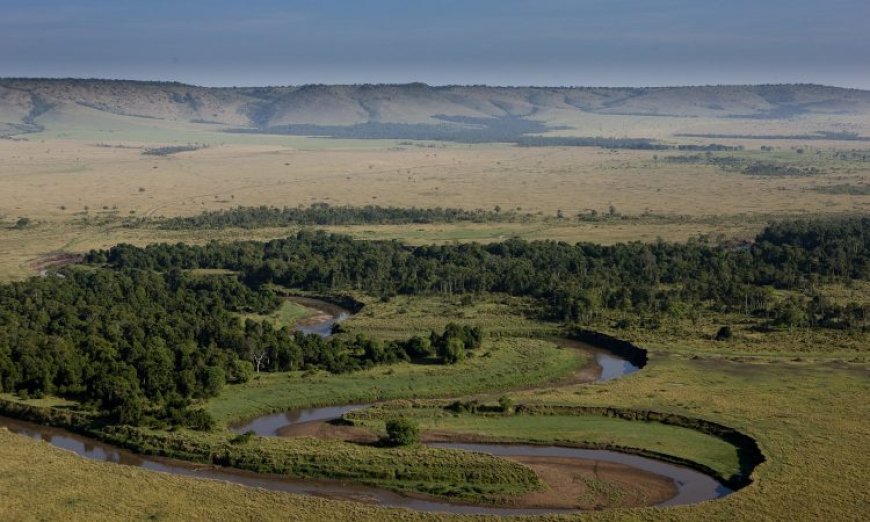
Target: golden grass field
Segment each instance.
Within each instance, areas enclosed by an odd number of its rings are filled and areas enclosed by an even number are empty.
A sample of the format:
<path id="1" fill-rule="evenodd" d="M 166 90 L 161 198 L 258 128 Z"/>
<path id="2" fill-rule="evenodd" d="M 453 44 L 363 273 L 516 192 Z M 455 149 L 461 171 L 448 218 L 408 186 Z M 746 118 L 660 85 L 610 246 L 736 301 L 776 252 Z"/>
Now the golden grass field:
<path id="1" fill-rule="evenodd" d="M 339 147 L 317 150 L 304 150 L 285 145 L 223 145 L 161 157 L 142 155 L 139 148 L 106 148 L 92 142 L 32 139 L 26 142 L 0 141 L 0 209 L 9 218 L 25 215 L 42 220 L 67 220 L 87 207 L 90 214 L 113 210 L 122 216 L 176 216 L 241 205 L 295 206 L 319 202 L 342 205 L 444 206 L 491 209 L 496 206 L 552 216 L 560 209 L 568 216 L 593 209 L 605 213 L 611 203 L 621 213 L 635 215 L 645 212 L 699 216 L 857 211 L 868 209 L 863 197 L 827 195 L 808 190 L 825 183 L 867 180 L 869 166 L 818 177 L 763 179 L 723 172 L 712 166 L 675 164 L 653 160 L 653 151 L 612 151 L 595 148 L 522 148 L 504 145 L 453 145 L 434 149 L 404 146 L 351 149 Z"/>
<path id="2" fill-rule="evenodd" d="M 818 177 L 764 178 L 723 171 L 714 166 L 674 164 L 661 159 L 671 152 L 613 151 L 595 148 L 523 148 L 506 145 L 416 144 L 378 140 L 354 140 L 225 134 L 207 125 L 142 123 L 148 133 L 128 122 L 136 118 L 118 118 L 117 129 L 100 120 L 108 128 L 104 136 L 93 128 L 54 127 L 43 133 L 26 135 L 26 141 L 0 140 L 0 278 L 25 277 L 39 257 L 58 251 L 80 252 L 125 241 L 139 244 L 161 241 L 281 237 L 293 230 L 278 229 L 171 232 L 118 226 L 122 218 L 193 215 L 202 211 L 246 205 L 294 206 L 322 202 L 334 205 L 432 206 L 513 210 L 542 215 L 533 223 L 454 224 L 338 227 L 333 229 L 363 238 L 396 238 L 418 244 L 451 241 L 490 241 L 516 237 L 601 242 L 679 240 L 705 233 L 748 239 L 771 218 L 817 213 L 861 213 L 870 210 L 870 196 L 822 193 L 813 189 L 836 184 L 864 185 L 870 181 L 870 163 L 830 161 L 828 155 L 795 154 L 790 147 L 809 147 L 806 142 L 775 141 L 776 157 L 823 169 Z M 211 144 L 209 148 L 166 156 L 143 156 L 143 148 L 184 140 Z M 636 217 L 652 212 L 658 219 L 611 220 L 580 223 L 572 217 L 594 210 L 604 215 L 612 204 L 619 214 Z M 811 142 L 811 148 L 854 148 L 855 143 Z M 19 231 L 12 226 L 19 217 L 30 217 L 31 225 Z M 569 219 L 548 221 L 560 210 Z M 747 157 L 760 157 L 755 142 Z"/>

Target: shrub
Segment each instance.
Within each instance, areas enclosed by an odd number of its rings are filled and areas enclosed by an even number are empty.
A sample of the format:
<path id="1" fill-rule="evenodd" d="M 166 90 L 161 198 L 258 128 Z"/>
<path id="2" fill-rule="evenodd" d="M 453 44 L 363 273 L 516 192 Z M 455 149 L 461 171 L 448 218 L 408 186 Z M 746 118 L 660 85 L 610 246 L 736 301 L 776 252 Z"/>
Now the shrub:
<path id="1" fill-rule="evenodd" d="M 211 431 L 215 426 L 215 422 L 212 416 L 206 410 L 197 408 L 170 408 L 169 416 L 173 424 L 183 426 L 194 430 L 205 431 Z"/>
<path id="2" fill-rule="evenodd" d="M 392 446 L 407 446 L 419 443 L 419 428 L 418 424 L 407 418 L 402 417 L 386 421 L 386 429 L 387 435 L 382 441 L 385 445 Z"/>
<path id="3" fill-rule="evenodd" d="M 245 444 L 253 440 L 256 435 L 254 431 L 247 431 L 244 433 L 238 435 L 230 440 L 230 443 L 234 445 L 240 445 Z"/>
<path id="4" fill-rule="evenodd" d="M 513 411 L 514 401 L 509 397 L 505 395 L 500 397 L 498 401 L 500 409 L 504 413 L 510 413 Z"/>
<path id="5" fill-rule="evenodd" d="M 461 339 L 455 338 L 451 338 L 439 348 L 438 354 L 443 364 L 454 364 L 461 361 L 465 358 L 465 346 Z"/>
<path id="6" fill-rule="evenodd" d="M 413 336 L 406 344 L 406 350 L 409 356 L 416 358 L 423 358 L 431 356 L 433 352 L 432 345 L 429 339 L 418 336 Z"/>

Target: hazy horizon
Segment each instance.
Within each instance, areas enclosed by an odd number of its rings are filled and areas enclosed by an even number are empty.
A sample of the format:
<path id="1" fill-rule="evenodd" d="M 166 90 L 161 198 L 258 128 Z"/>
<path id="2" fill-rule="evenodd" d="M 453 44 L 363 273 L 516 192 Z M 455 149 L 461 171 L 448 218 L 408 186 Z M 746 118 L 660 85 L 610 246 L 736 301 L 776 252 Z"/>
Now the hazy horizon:
<path id="1" fill-rule="evenodd" d="M 23 77 L 19 76 L 0 77 L 0 80 L 55 81 L 72 81 L 129 82 L 179 84 L 193 87 L 222 89 L 247 88 L 295 88 L 311 86 L 405 86 L 420 84 L 432 88 L 467 87 L 478 87 L 516 89 L 530 88 L 537 89 L 567 89 L 571 88 L 586 89 L 634 89 L 657 88 L 694 88 L 717 87 L 754 87 L 778 85 L 801 85 L 864 91 L 870 91 L 870 88 L 853 87 L 831 84 L 825 84 L 806 82 L 774 83 L 748 83 L 694 84 L 642 85 L 526 85 L 452 83 L 434 84 L 419 81 L 391 82 L 324 83 L 320 82 L 290 84 L 206 85 L 170 79 L 152 79 L 96 77 L 62 77 L 40 76 Z"/>
<path id="2" fill-rule="evenodd" d="M 400 84 L 420 82 L 435 86 L 447 85 L 639 87 L 802 83 L 870 89 L 870 35 L 864 27 L 870 16 L 870 4 L 856 0 L 759 2 L 736 0 L 721 8 L 709 2 L 682 0 L 644 1 L 493 0 L 414 3 L 386 0 L 362 3 L 343 0 L 331 2 L 255 0 L 242 5 L 230 1 L 121 3 L 102 0 L 24 2 L 0 0 L 0 77 L 96 78 L 179 82 L 204 86 L 270 86 L 320 84 Z"/>

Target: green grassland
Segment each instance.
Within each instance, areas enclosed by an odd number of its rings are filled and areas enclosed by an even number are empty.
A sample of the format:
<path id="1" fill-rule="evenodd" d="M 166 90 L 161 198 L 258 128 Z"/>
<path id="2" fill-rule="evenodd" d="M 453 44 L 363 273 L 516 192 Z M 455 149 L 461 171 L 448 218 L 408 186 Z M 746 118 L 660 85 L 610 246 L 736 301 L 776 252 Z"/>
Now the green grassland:
<path id="1" fill-rule="evenodd" d="M 250 319 L 256 321 L 266 321 L 272 324 L 275 328 L 288 327 L 292 327 L 300 320 L 310 316 L 316 312 L 297 303 L 285 300 L 281 304 L 275 311 L 268 315 L 250 314 L 243 314 L 242 320 Z"/>
<path id="2" fill-rule="evenodd" d="M 736 448 L 723 440 L 690 429 L 651 422 L 643 422 L 596 416 L 472 414 L 468 413 L 456 414 L 434 407 L 391 407 L 388 405 L 368 411 L 345 415 L 357 424 L 369 427 L 379 433 L 383 431 L 384 420 L 393 416 L 412 418 L 420 424 L 421 429 L 452 432 L 461 437 L 471 437 L 476 440 L 520 441 L 540 443 L 603 445 L 615 445 L 640 449 L 688 459 L 713 469 L 721 476 L 726 478 L 739 472 L 739 463 Z"/>
<path id="3" fill-rule="evenodd" d="M 490 336 L 521 336 L 528 337 L 553 335 L 559 332 L 558 324 L 544 322 L 539 319 L 540 308 L 533 299 L 483 293 L 475 295 L 456 296 L 446 295 L 422 296 L 395 296 L 386 301 L 365 299 L 365 305 L 361 311 L 346 321 L 343 326 L 351 332 L 363 332 L 382 338 L 402 338 L 411 335 L 427 335 L 431 331 L 442 331 L 448 322 L 452 322 L 482 327 Z"/>
<path id="4" fill-rule="evenodd" d="M 785 512 L 794 520 L 850 520 L 866 509 L 868 501 L 863 478 L 870 461 L 865 445 L 870 435 L 870 410 L 866 399 L 870 394 L 870 367 L 859 365 L 778 361 L 759 363 L 736 362 L 703 357 L 696 359 L 655 351 L 648 367 L 633 376 L 605 384 L 566 386 L 551 390 L 513 393 L 517 401 L 562 404 L 603 405 L 649 408 L 700 417 L 737 427 L 756 438 L 768 459 L 754 474 L 756 483 L 724 499 L 683 507 L 609 510 L 567 517 L 579 520 L 647 520 L 664 517 L 670 520 L 780 520 Z M 0 431 L 0 461 L 5 472 L 0 477 L 0 489 L 4 495 L 0 515 L 9 520 L 55 518 L 60 516 L 73 520 L 123 518 L 148 519 L 237 520 L 242 512 L 245 519 L 278 520 L 293 512 L 302 520 L 333 519 L 376 520 L 461 520 L 461 517 L 382 509 L 363 505 L 275 493 L 187 478 L 167 476 L 105 463 L 88 462 L 57 449 Z"/>
<path id="5" fill-rule="evenodd" d="M 229 386 L 217 397 L 209 401 L 206 406 L 219 423 L 226 423 L 262 414 L 310 406 L 322 406 L 381 401 L 398 398 L 420 398 L 463 395 L 480 392 L 503 390 L 537 384 L 563 377 L 588 363 L 588 358 L 578 351 L 559 348 L 552 343 L 541 340 L 515 338 L 487 339 L 477 354 L 456 365 L 436 365 L 404 363 L 370 369 L 345 375 L 330 375 L 325 373 L 305 374 L 298 372 L 258 374 L 248 383 Z"/>
<path id="6" fill-rule="evenodd" d="M 259 437 L 239 443 L 226 432 L 201 433 L 186 431 L 170 432 L 122 427 L 107 432 L 102 438 L 141 452 L 176 457 L 208 464 L 219 464 L 256 472 L 271 473 L 300 478 L 320 478 L 344 480 L 401 491 L 430 494 L 478 502 L 490 502 L 542 488 L 541 481 L 532 470 L 513 462 L 488 455 L 424 447 L 388 448 L 306 438 L 285 438 Z"/>
<path id="7" fill-rule="evenodd" d="M 618 328 L 614 326 L 621 318 L 620 314 L 608 314 L 595 320 L 589 327 L 626 340 L 640 342 L 646 347 L 686 356 L 701 354 L 724 358 L 753 359 L 777 361 L 787 357 L 821 361 L 834 361 L 867 362 L 869 357 L 870 331 L 857 331 L 849 332 L 833 329 L 789 328 L 767 328 L 765 320 L 734 313 L 729 314 L 688 310 L 681 316 L 659 317 L 655 328 L 644 328 L 637 318 L 625 328 Z M 731 326 L 734 337 L 723 341 L 712 341 L 718 329 L 724 325 Z M 853 295 L 841 287 L 828 287 L 820 290 L 824 296 Z"/>

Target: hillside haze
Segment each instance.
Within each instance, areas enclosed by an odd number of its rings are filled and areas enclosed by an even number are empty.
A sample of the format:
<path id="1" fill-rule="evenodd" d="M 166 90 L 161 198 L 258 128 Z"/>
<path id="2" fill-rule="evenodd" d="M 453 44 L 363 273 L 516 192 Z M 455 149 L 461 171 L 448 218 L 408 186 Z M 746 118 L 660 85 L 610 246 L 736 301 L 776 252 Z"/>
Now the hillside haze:
<path id="1" fill-rule="evenodd" d="M 129 119 L 209 125 L 239 132 L 271 132 L 307 135 L 342 135 L 341 127 L 354 127 L 353 137 L 450 139 L 451 133 L 483 128 L 496 131 L 493 141 L 509 127 L 511 135 L 550 133 L 554 135 L 648 135 L 631 123 L 646 120 L 645 128 L 658 126 L 648 118 L 655 116 L 670 136 L 685 132 L 726 132 L 737 120 L 749 122 L 762 132 L 777 132 L 777 122 L 789 122 L 790 135 L 795 131 L 866 135 L 870 113 L 870 91 L 813 85 L 786 85 L 625 88 L 444 86 L 436 87 L 423 84 L 385 85 L 316 85 L 251 88 L 210 88 L 174 83 L 104 80 L 44 79 L 0 79 L 0 133 L 8 135 L 35 132 L 59 126 L 99 127 Z M 797 121 L 814 121 L 816 126 L 800 127 Z"/>

